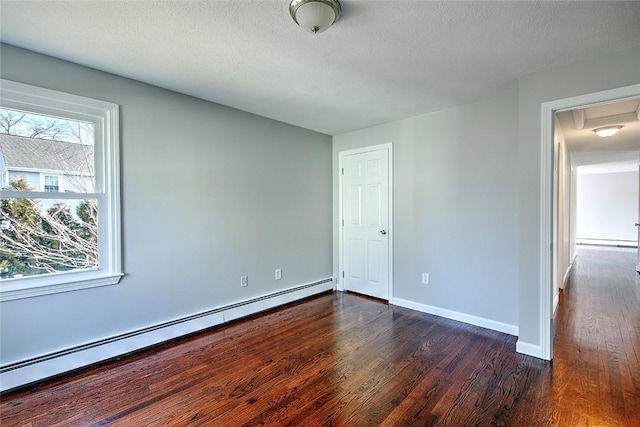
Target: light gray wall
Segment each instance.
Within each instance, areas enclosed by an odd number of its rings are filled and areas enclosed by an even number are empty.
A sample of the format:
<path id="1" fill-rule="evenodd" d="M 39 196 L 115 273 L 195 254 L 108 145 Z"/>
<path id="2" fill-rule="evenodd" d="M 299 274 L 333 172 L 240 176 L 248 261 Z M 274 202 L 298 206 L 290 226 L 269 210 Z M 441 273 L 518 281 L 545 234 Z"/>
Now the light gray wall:
<path id="1" fill-rule="evenodd" d="M 640 47 L 540 72 L 520 78 L 518 84 L 518 156 L 517 171 L 519 202 L 518 215 L 519 297 L 519 340 L 532 345 L 540 345 L 540 295 L 541 291 L 540 258 L 540 200 L 542 176 L 541 165 L 541 107 L 542 103 L 640 83 Z"/>
<path id="2" fill-rule="evenodd" d="M 334 188 L 334 224 L 338 224 L 338 156 L 340 151 L 366 146 L 393 142 L 394 236 L 394 297 L 512 325 L 517 325 L 517 206 L 517 91 L 515 87 L 496 94 L 492 99 L 335 136 L 333 140 Z M 338 229 L 334 228 L 334 266 L 338 266 Z M 421 272 L 430 272 L 430 285 L 421 285 Z"/>
<path id="3" fill-rule="evenodd" d="M 5 364 L 133 330 L 328 277 L 332 275 L 331 160 L 331 137 L 324 135 L 6 45 L 1 45 L 1 77 L 7 79 L 120 104 L 122 186 L 123 262 L 126 275 L 118 285 L 5 302 L 1 305 L 1 363 Z M 240 289 L 240 275 L 249 275 L 249 287 Z M 275 268 L 283 268 L 283 280 L 273 281 Z"/>
<path id="4" fill-rule="evenodd" d="M 570 153 L 566 145 L 567 144 L 563 144 L 564 155 L 563 158 L 562 170 L 560 176 L 562 180 L 563 195 L 562 200 L 562 213 L 561 220 L 563 225 L 561 234 L 559 235 L 562 247 L 563 270 L 565 274 L 573 261 L 572 256 L 572 248 L 575 244 L 575 238 L 571 233 L 572 221 L 575 222 L 575 218 L 572 218 L 572 212 L 571 201 L 573 197 L 572 190 L 572 167 Z"/>
<path id="5" fill-rule="evenodd" d="M 637 241 L 638 236 L 635 224 L 638 220 L 638 172 L 615 172 L 610 173 L 578 174 L 577 191 L 577 238 Z"/>
<path id="6" fill-rule="evenodd" d="M 571 182 L 572 178 L 572 172 L 571 155 L 569 151 L 563 134 L 561 132 L 555 137 L 556 145 L 557 180 L 553 189 L 558 193 L 554 195 L 554 200 L 558 200 L 555 213 L 556 217 L 556 234 L 557 238 L 556 257 L 556 282 L 553 290 L 554 300 L 558 295 L 560 289 L 564 289 L 564 282 L 565 276 L 568 272 L 573 260 L 571 257 L 571 248 L 573 245 L 571 233 L 571 214 L 572 186 Z"/>
<path id="7" fill-rule="evenodd" d="M 519 326 L 520 340 L 533 345 L 539 344 L 540 261 L 539 256 L 541 163 L 540 159 L 541 103 L 573 96 L 640 83 L 640 47 L 522 77 L 516 90 L 507 90 L 488 100 L 341 135 L 333 138 L 333 175 L 331 169 L 329 137 L 2 44 L 1 75 L 5 78 L 121 104 L 121 125 L 125 278 L 120 285 L 8 302 L 1 304 L 2 364 L 139 328 L 294 285 L 330 276 L 332 260 L 337 267 L 337 228 L 333 234 L 334 260 L 330 236 L 332 221 L 337 224 L 337 160 L 339 151 L 393 141 L 394 145 L 395 284 L 397 297 Z M 431 285 L 426 289 L 418 282 L 421 271 L 431 272 Z M 272 280 L 274 267 L 283 267 L 284 280 L 276 285 Z M 248 273 L 251 285 L 243 290 L 239 288 L 238 277 Z M 333 176 L 333 220 L 330 209 Z M 177 199 L 183 209 L 175 213 Z"/>

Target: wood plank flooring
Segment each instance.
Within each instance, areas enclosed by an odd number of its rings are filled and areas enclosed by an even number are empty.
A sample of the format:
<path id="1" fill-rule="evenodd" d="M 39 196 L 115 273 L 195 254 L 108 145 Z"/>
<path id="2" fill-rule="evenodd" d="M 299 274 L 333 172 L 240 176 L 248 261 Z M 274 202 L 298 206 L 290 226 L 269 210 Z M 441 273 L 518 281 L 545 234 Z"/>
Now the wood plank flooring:
<path id="1" fill-rule="evenodd" d="M 104 426 L 187 425 L 206 426 L 344 426 L 490 426 L 640 426 L 640 289 L 636 283 L 635 253 L 582 250 L 568 288 L 563 292 L 556 320 L 555 360 L 551 363 L 515 353 L 516 337 L 393 306 L 352 294 L 328 293 L 293 305 L 140 352 L 134 356 L 3 396 L 0 401 L 0 424 L 4 426 Z"/>
<path id="2" fill-rule="evenodd" d="M 640 287 L 635 267 L 637 257 L 635 251 L 602 249 L 581 249 L 571 276 L 569 286 L 561 294 L 561 300 L 556 317 L 557 331 L 554 342 L 554 361 L 550 375 L 551 390 L 546 399 L 552 402 L 558 425 L 569 425 L 640 426 Z"/>

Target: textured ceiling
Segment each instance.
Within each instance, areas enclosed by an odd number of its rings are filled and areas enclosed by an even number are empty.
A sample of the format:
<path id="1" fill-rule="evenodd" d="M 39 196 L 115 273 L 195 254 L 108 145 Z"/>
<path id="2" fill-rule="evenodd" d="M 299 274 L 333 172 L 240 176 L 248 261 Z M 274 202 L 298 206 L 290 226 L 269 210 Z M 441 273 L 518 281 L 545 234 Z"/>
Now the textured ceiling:
<path id="1" fill-rule="evenodd" d="M 495 91 L 513 84 L 518 77 L 542 69 L 640 45 L 640 1 L 629 2 L 502 2 L 364 1 L 342 0 L 343 16 L 326 32 L 315 36 L 298 28 L 288 14 L 288 1 L 43 1 L 0 1 L 1 38 L 4 42 L 300 126 L 331 135 L 458 105 L 490 96 Z"/>

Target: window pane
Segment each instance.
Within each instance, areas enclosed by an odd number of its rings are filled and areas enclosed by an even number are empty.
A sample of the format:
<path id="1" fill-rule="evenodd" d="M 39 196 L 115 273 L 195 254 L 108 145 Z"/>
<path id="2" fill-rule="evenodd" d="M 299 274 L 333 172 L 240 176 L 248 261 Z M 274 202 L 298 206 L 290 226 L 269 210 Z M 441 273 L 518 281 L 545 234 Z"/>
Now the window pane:
<path id="1" fill-rule="evenodd" d="M 0 109 L 0 174 L 2 178 L 1 187 L 8 190 L 89 193 L 94 192 L 95 185 L 94 166 L 94 127 L 92 123 L 80 122 L 42 115 L 30 114 L 8 109 Z M 62 179 L 57 184 L 42 182 L 48 175 L 54 175 L 55 180 Z"/>
<path id="2" fill-rule="evenodd" d="M 52 200 L 48 199 L 6 198 L 0 200 L 0 280 L 59 272 L 98 268 L 98 254 L 97 199 Z"/>
<path id="3" fill-rule="evenodd" d="M 45 176 L 44 179 L 44 191 L 47 192 L 57 192 L 59 191 L 58 178 L 57 176 Z"/>

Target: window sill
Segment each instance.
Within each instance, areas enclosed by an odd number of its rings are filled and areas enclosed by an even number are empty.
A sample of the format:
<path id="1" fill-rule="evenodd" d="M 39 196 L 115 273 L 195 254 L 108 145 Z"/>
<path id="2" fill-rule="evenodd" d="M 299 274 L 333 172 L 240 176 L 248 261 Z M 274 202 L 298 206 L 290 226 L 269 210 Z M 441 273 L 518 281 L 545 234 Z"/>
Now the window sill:
<path id="1" fill-rule="evenodd" d="M 93 270 L 81 272 L 56 274 L 45 277 L 36 277 L 22 278 L 18 280 L 8 280 L 0 283 L 0 302 L 40 296 L 117 284 L 123 275 L 122 273 L 107 273 Z"/>

